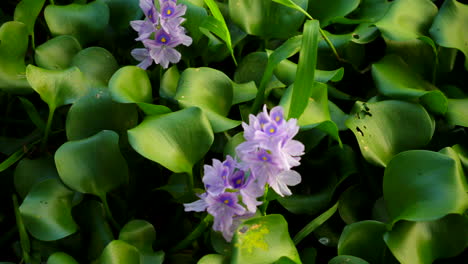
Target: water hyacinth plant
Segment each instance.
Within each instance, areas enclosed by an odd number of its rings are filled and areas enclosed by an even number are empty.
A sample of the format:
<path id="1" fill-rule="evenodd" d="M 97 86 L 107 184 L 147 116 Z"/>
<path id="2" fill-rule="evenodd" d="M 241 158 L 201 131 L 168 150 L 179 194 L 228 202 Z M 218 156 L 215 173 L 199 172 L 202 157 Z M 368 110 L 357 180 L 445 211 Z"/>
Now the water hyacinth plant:
<path id="1" fill-rule="evenodd" d="M 0 264 L 23 263 L 73 264 L 80 263 L 105 264 L 289 264 L 338 263 L 361 264 L 465 264 L 468 258 L 468 69 L 467 50 L 468 1 L 461 0 L 41 0 L 2 0 L 0 11 Z"/>

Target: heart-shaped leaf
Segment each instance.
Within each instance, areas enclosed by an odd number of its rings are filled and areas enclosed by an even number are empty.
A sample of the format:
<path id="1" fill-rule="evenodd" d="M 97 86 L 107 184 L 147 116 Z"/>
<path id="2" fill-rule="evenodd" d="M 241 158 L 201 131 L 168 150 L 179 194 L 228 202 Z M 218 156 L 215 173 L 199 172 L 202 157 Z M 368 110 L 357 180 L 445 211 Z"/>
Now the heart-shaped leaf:
<path id="1" fill-rule="evenodd" d="M 196 263 L 199 264 L 224 264 L 228 263 L 228 261 L 227 257 L 222 255 L 216 254 L 209 254 L 204 256 Z"/>
<path id="2" fill-rule="evenodd" d="M 119 264 L 123 263 L 130 264 L 140 264 L 140 256 L 138 250 L 134 247 L 123 241 L 119 240 L 115 240 L 110 242 L 103 251 L 102 254 L 96 264 Z"/>
<path id="3" fill-rule="evenodd" d="M 300 263 L 299 255 L 295 246 L 291 239 L 289 234 L 286 220 L 280 215 L 273 214 L 265 216 L 253 218 L 246 221 L 240 225 L 234 235 L 233 243 L 233 249 L 231 263 L 249 263 L 253 264 L 262 263 L 272 263 L 284 256 L 289 258 L 296 263 Z"/>
<path id="4" fill-rule="evenodd" d="M 434 132 L 435 126 L 434 122 L 431 117 L 422 106 L 417 104 L 393 100 L 372 103 L 367 103 L 357 102 L 351 116 L 346 122 L 346 126 L 351 129 L 358 141 L 362 154 L 367 161 L 379 166 L 385 167 L 392 157 L 402 151 L 419 148 L 425 146 L 431 139 Z"/>
<path id="5" fill-rule="evenodd" d="M 48 5 L 44 11 L 44 16 L 50 31 L 53 35 L 71 35 L 77 38 L 83 46 L 84 45 L 99 39 L 108 25 L 109 19 L 109 9 L 107 5 L 100 1 L 95 1 L 85 5 L 75 4 L 75 3 L 63 6 L 55 5 Z"/>
<path id="6" fill-rule="evenodd" d="M 121 68 L 114 73 L 109 81 L 109 89 L 113 100 L 117 102 L 126 103 L 152 103 L 152 89 L 150 81 L 146 71 L 138 67 L 134 66 L 126 66 Z"/>
<path id="7" fill-rule="evenodd" d="M 350 264 L 370 264 L 370 263 L 358 257 L 346 255 L 341 255 L 343 256 L 337 256 L 332 259 L 327 263 L 330 264 L 345 264 L 343 263 Z"/>
<path id="8" fill-rule="evenodd" d="M 145 157 L 158 163 L 174 172 L 183 172 L 192 173 L 192 166 L 204 156 L 209 149 L 214 140 L 213 132 L 210 123 L 200 108 L 192 107 L 171 113 L 157 116 L 147 116 L 141 124 L 134 128 L 128 131 L 129 142 L 136 151 Z"/>
<path id="9" fill-rule="evenodd" d="M 465 56 L 465 69 L 468 69 L 468 46 L 467 44 L 468 34 L 466 30 L 466 26 L 468 23 L 468 5 L 459 2 L 454 0 L 446 0 L 443 4 L 437 14 L 429 31 L 435 42 L 442 47 L 455 48 L 463 52 Z"/>
<path id="10" fill-rule="evenodd" d="M 450 213 L 463 213 L 468 207 L 468 186 L 458 156 L 451 148 L 443 149 L 448 155 L 435 152 L 423 150 L 413 150 L 404 152 L 397 155 L 389 162 L 384 174 L 383 185 L 383 193 L 389 215 L 393 224 L 399 220 L 421 221 L 425 221 L 438 219 Z"/>
<path id="11" fill-rule="evenodd" d="M 78 263 L 74 258 L 67 254 L 63 252 L 57 252 L 53 254 L 49 256 L 49 257 L 47 260 L 47 264 L 78 264 Z"/>
<path id="12" fill-rule="evenodd" d="M 236 121 L 226 118 L 233 102 L 233 89 L 231 81 L 223 72 L 211 68 L 204 67 L 200 68 L 190 68 L 185 70 L 180 77 L 175 98 L 183 108 L 195 106 L 201 108 L 208 118 L 209 119 L 214 132 L 221 132 L 230 129 L 239 125 L 241 121 Z"/>
<path id="13" fill-rule="evenodd" d="M 91 47 L 80 51 L 76 55 L 72 60 L 71 65 L 78 67 L 83 74 L 87 79 L 90 84 L 94 86 L 107 86 L 108 81 L 112 76 L 114 72 L 118 69 L 118 64 L 114 57 L 110 52 L 103 48 L 99 47 Z"/>
<path id="14" fill-rule="evenodd" d="M 71 215 L 72 203 L 74 192 L 65 187 L 58 178 L 51 178 L 38 183 L 31 190 L 25 198 L 19 209 L 21 213 L 25 226 L 32 235 L 39 240 L 48 241 L 58 240 L 76 232 L 78 228 Z"/>
<path id="15" fill-rule="evenodd" d="M 468 115 L 465 114 L 468 113 L 468 99 L 449 99 L 448 102 L 448 108 L 446 114 L 447 122 L 453 125 L 457 125 L 461 126 L 468 127 Z"/>
<path id="16" fill-rule="evenodd" d="M 18 3 L 15 9 L 14 16 L 14 20 L 17 21 L 22 22 L 27 26 L 29 34 L 33 34 L 35 22 L 45 2 L 45 0 L 22 0 L 22 1 Z"/>
<path id="17" fill-rule="evenodd" d="M 309 0 L 309 14 L 315 19 L 319 19 L 321 27 L 325 27 L 332 23 L 339 18 L 342 18 L 349 14 L 357 8 L 360 3 L 360 0 L 335 0 L 329 1 L 313 0 Z"/>
<path id="18" fill-rule="evenodd" d="M 91 91 L 88 95 L 82 97 L 73 104 L 69 110 L 66 122 L 66 131 L 68 140 L 77 140 L 89 137 L 103 130 L 112 130 L 118 133 L 122 137 L 127 138 L 126 131 L 131 128 L 137 125 L 138 119 L 138 113 L 135 105 L 118 103 L 112 100 L 108 90 L 96 90 Z"/>
<path id="19" fill-rule="evenodd" d="M 61 35 L 63 36 L 58 36 L 46 42 L 39 46 L 35 50 L 35 60 L 38 66 L 46 69 L 53 70 L 63 70 L 68 68 L 71 64 L 73 57 L 81 50 L 81 46 L 77 39 L 72 36 L 68 35 Z"/>
<path id="20" fill-rule="evenodd" d="M 128 181 L 128 168 L 125 160 L 120 152 L 118 143 L 119 137 L 117 133 L 108 130 L 104 130 L 91 137 L 81 140 L 65 142 L 56 152 L 55 157 L 55 161 L 59 175 L 62 180 L 66 185 L 75 190 L 84 193 L 94 194 L 102 198 L 107 192 Z"/>
<path id="21" fill-rule="evenodd" d="M 7 92 L 19 94 L 24 94 L 32 92 L 31 88 L 26 79 L 24 74 L 26 69 L 24 60 L 28 45 L 28 30 L 26 25 L 20 22 L 11 21 L 2 24 L 0 28 L 0 89 L 1 89 Z"/>
<path id="22" fill-rule="evenodd" d="M 34 159 L 34 160 L 25 158 L 20 161 L 15 169 L 14 178 L 15 189 L 21 197 L 25 197 L 33 187 L 36 184 L 46 179 L 51 178 L 58 178 L 58 175 L 53 158 L 46 157 L 48 158 L 44 158 Z"/>

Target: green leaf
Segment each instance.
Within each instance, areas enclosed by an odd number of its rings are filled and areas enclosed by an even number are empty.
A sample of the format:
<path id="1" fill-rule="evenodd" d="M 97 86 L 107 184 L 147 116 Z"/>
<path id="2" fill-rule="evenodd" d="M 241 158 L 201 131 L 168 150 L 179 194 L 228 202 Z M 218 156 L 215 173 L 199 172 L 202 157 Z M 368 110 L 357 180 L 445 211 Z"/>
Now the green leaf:
<path id="1" fill-rule="evenodd" d="M 434 132 L 435 126 L 434 122 L 431 117 L 421 105 L 401 101 L 389 100 L 372 103 L 368 103 L 356 102 L 355 107 L 350 118 L 346 121 L 346 125 L 354 134 L 359 144 L 363 157 L 369 162 L 379 166 L 385 167 L 392 157 L 400 152 L 407 150 L 420 148 L 428 144 L 431 139 Z"/>
<path id="2" fill-rule="evenodd" d="M 219 8 L 214 0 L 204 0 L 206 4 L 209 8 L 213 16 L 213 17 L 210 16 L 205 18 L 200 28 L 204 28 L 212 32 L 224 41 L 233 59 L 235 64 L 237 64 L 233 51 L 233 45 L 232 45 L 230 33 L 224 18 L 219 9 Z"/>
<path id="3" fill-rule="evenodd" d="M 322 27 L 326 27 L 326 26 L 335 22 L 333 21 L 339 19 L 337 18 L 342 18 L 354 11 L 358 6 L 360 4 L 360 0 L 333 0 L 329 1 L 313 0 L 309 0 L 309 12 L 312 17 L 319 20 Z"/>
<path id="4" fill-rule="evenodd" d="M 251 81 L 249 82 L 240 84 L 233 82 L 231 82 L 233 90 L 233 94 L 232 105 L 237 104 L 245 102 L 252 100 L 256 97 L 257 92 L 257 88 L 255 84 L 255 82 Z"/>
<path id="5" fill-rule="evenodd" d="M 385 224 L 377 221 L 369 220 L 358 222 L 346 226 L 341 234 L 338 246 L 338 255 L 352 255 L 363 259 L 370 263 L 382 263 L 386 258 L 385 254 L 388 254 L 386 245 L 383 239 L 383 236 L 387 229 Z"/>
<path id="6" fill-rule="evenodd" d="M 134 66 L 126 66 L 121 68 L 114 73 L 109 81 L 109 89 L 113 100 L 117 102 L 126 103 L 152 103 L 152 89 L 150 81 L 146 71 L 138 67 Z"/>
<path id="7" fill-rule="evenodd" d="M 192 38 L 194 43 L 198 43 L 203 34 L 200 30 L 200 26 L 201 26 L 204 20 L 208 15 L 206 10 L 203 6 L 204 1 L 200 0 L 202 3 L 201 7 L 189 1 L 191 0 L 180 0 L 177 2 L 187 6 L 187 10 L 184 16 L 187 22 L 184 23 L 184 28 L 186 28 L 189 34 Z"/>
<path id="8" fill-rule="evenodd" d="M 53 70 L 63 70 L 68 68 L 71 64 L 73 57 L 82 49 L 80 44 L 77 39 L 72 36 L 68 35 L 62 35 L 51 39 L 37 47 L 35 50 L 35 61 L 38 66 L 46 69 Z"/>
<path id="9" fill-rule="evenodd" d="M 140 256 L 138 250 L 134 247 L 123 241 L 119 240 L 114 240 L 107 245 L 103 251 L 97 263 L 98 264 L 140 264 Z"/>
<path id="10" fill-rule="evenodd" d="M 454 0 L 446 0 L 443 4 L 437 14 L 429 31 L 434 40 L 438 45 L 449 48 L 455 48 L 463 52 L 465 56 L 465 69 L 468 69 L 468 32 L 465 30 L 468 23 L 468 5 L 459 2 Z"/>
<path id="11" fill-rule="evenodd" d="M 302 43 L 302 35 L 300 35 L 289 39 L 285 42 L 279 47 L 269 56 L 268 60 L 267 65 L 263 74 L 253 106 L 251 112 L 255 114 L 259 111 L 263 104 L 265 99 L 265 91 L 268 83 L 273 75 L 274 70 L 280 62 L 292 56 L 298 52 Z M 229 2 L 232 3 L 233 1 Z"/>
<path id="12" fill-rule="evenodd" d="M 155 116 L 147 116 L 141 124 L 134 128 L 128 131 L 129 142 L 136 151 L 145 157 L 160 164 L 165 167 L 174 172 L 183 172 L 192 173 L 192 166 L 206 154 L 214 140 L 214 137 L 211 126 L 207 118 L 199 108 L 191 107 L 175 112 L 163 115 Z"/>
<path id="13" fill-rule="evenodd" d="M 0 172 L 2 172 L 9 168 L 11 166 L 22 158 L 26 153 L 23 149 L 20 149 L 11 155 L 6 159 L 0 163 Z"/>
<path id="14" fill-rule="evenodd" d="M 316 218 L 314 219 L 310 222 L 302 229 L 297 233 L 293 240 L 295 245 L 299 243 L 317 228 L 325 222 L 337 211 L 338 207 L 338 203 L 336 203 L 336 204 Z"/>
<path id="15" fill-rule="evenodd" d="M 38 128 L 42 131 L 45 130 L 46 125 L 44 121 L 41 118 L 36 108 L 35 107 L 30 101 L 23 97 L 18 97 L 18 98 L 21 102 L 24 108 L 30 119 L 34 124 Z"/>
<path id="16" fill-rule="evenodd" d="M 80 140 L 94 135 L 102 130 L 112 130 L 119 133 L 121 139 L 125 139 L 127 137 L 126 132 L 129 129 L 137 125 L 138 119 L 138 113 L 135 105 L 118 103 L 112 100 L 108 90 L 96 90 L 91 90 L 89 94 L 78 99 L 71 107 L 67 115 L 66 124 L 66 132 L 68 140 Z"/>
<path id="17" fill-rule="evenodd" d="M 290 118 L 299 118 L 303 113 L 309 102 L 309 98 L 314 95 L 314 97 L 318 95 L 316 91 L 314 93 L 314 83 L 310 80 L 314 80 L 317 57 L 317 52 L 319 29 L 319 22 L 315 20 L 309 20 L 304 25 L 303 35 L 301 49 L 299 56 L 299 60 L 294 85 L 292 91 L 291 99 L 287 116 Z"/>
<path id="18" fill-rule="evenodd" d="M 158 115 L 170 113 L 173 111 L 171 109 L 163 105 L 157 105 L 145 103 L 137 103 L 138 107 L 147 115 Z"/>
<path id="19" fill-rule="evenodd" d="M 287 85 L 293 84 L 295 82 L 297 69 L 297 64 L 294 63 L 288 60 L 284 60 L 278 64 L 274 71 L 275 76 L 282 82 Z M 344 72 L 344 68 L 338 68 L 340 69 L 330 71 L 322 70 L 315 69 L 314 79 L 318 82 L 326 83 L 329 81 L 335 82 L 339 82 L 343 78 Z"/>
<path id="20" fill-rule="evenodd" d="M 229 11 L 230 17 L 234 23 L 240 27 L 244 31 L 251 35 L 259 36 L 265 38 L 275 38 L 286 39 L 294 35 L 302 24 L 305 16 L 301 12 L 270 0 L 260 0 L 256 1 L 246 0 L 231 0 L 229 3 Z M 308 0 L 294 0 L 292 1 L 306 11 L 308 4 Z"/>
<path id="21" fill-rule="evenodd" d="M 368 264 L 370 263 L 360 258 L 353 256 L 343 255 L 341 256 L 337 256 L 332 259 L 327 263 L 329 264 Z"/>
<path id="22" fill-rule="evenodd" d="M 163 75 L 161 80 L 160 83 L 159 95 L 163 98 L 168 99 L 173 99 L 175 96 L 180 76 L 180 74 L 178 70 L 176 65 L 174 65 L 168 69 Z"/>
<path id="23" fill-rule="evenodd" d="M 162 264 L 164 257 L 164 252 L 153 252 L 152 246 L 156 239 L 156 232 L 152 224 L 146 221 L 142 220 L 132 220 L 125 225 L 121 230 L 119 236 L 119 240 L 123 241 L 137 248 L 140 254 L 140 264 Z"/>
<path id="24" fill-rule="evenodd" d="M 435 152 L 423 150 L 413 150 L 404 152 L 397 155 L 389 162 L 384 174 L 383 185 L 383 195 L 389 215 L 393 224 L 399 220 L 421 221 L 425 221 L 438 219 L 450 213 L 458 213 L 462 214 L 468 207 L 468 196 L 467 192 L 468 188 L 458 156 L 452 149 L 448 148 L 443 150 L 447 155 Z"/>
<path id="25" fill-rule="evenodd" d="M 15 9 L 14 16 L 14 20 L 17 21 L 22 22 L 27 26 L 29 34 L 33 34 L 35 22 L 45 2 L 45 0 L 22 0 L 22 1 L 18 3 Z"/>
<path id="26" fill-rule="evenodd" d="M 51 241 L 60 239 L 70 235 L 77 231 L 78 227 L 71 215 L 72 203 L 74 192 L 65 187 L 58 178 L 52 178 L 41 181 L 34 186 L 25 198 L 19 209 L 26 227 L 31 235 L 40 240 L 47 241 Z"/>
<path id="27" fill-rule="evenodd" d="M 251 264 L 262 263 L 271 263 L 284 256 L 288 257 L 296 263 L 300 263 L 299 255 L 289 234 L 286 220 L 280 215 L 273 214 L 271 215 L 263 216 L 250 219 L 242 223 L 235 232 L 233 242 L 232 241 L 233 249 L 231 263 L 247 263 Z"/>
<path id="28" fill-rule="evenodd" d="M 101 37 L 108 25 L 109 19 L 109 7 L 104 3 L 99 1 L 95 1 L 85 5 L 75 4 L 71 4 L 62 6 L 56 5 L 48 5 L 44 11 L 44 16 L 47 24 L 52 35 L 73 35 L 83 46 L 93 41 L 97 40 Z"/>
<path id="29" fill-rule="evenodd" d="M 384 37 L 392 40 L 399 41 L 411 40 L 426 35 L 433 19 L 437 13 L 437 7 L 431 0 L 399 0 L 393 2 L 384 17 L 379 20 L 375 24 L 379 29 Z M 414 10 L 418 10 L 418 12 L 414 12 Z"/>
<path id="30" fill-rule="evenodd" d="M 378 62 L 372 65 L 372 76 L 378 89 L 383 95 L 394 98 L 412 101 L 418 100 L 430 111 L 439 114 L 444 114 L 447 110 L 447 97 L 433 85 L 423 79 L 410 68 L 400 57 L 393 55 L 388 55 Z"/>
<path id="31" fill-rule="evenodd" d="M 89 83 L 93 86 L 107 86 L 109 80 L 118 68 L 118 64 L 114 57 L 110 52 L 103 48 L 99 47 L 91 47 L 80 51 L 72 58 L 71 66 L 75 66 L 80 69 L 80 70 L 86 78 Z"/>
<path id="32" fill-rule="evenodd" d="M 88 89 L 85 84 L 84 77 L 80 70 L 76 66 L 65 70 L 56 71 L 43 69 L 29 64 L 26 70 L 26 74 L 28 81 L 33 89 L 40 95 L 42 100 L 48 104 L 50 109 L 55 109 L 60 106 L 73 103 L 80 97 L 85 95 L 88 91 Z"/>
<path id="33" fill-rule="evenodd" d="M 370 194 L 368 189 L 361 185 L 355 185 L 350 187 L 340 195 L 339 200 L 340 204 L 338 209 L 341 219 L 347 224 L 351 224 L 363 220 L 369 219 L 371 216 L 371 209 L 373 208 L 375 200 Z"/>
<path id="34" fill-rule="evenodd" d="M 462 253 L 464 249 L 468 246 L 468 217 L 459 215 L 449 215 L 441 219 L 433 221 L 419 222 L 402 221 L 396 224 L 393 229 L 384 235 L 384 239 L 394 256 L 403 264 L 419 264 L 432 263 L 435 259 L 452 257 Z"/>
<path id="35" fill-rule="evenodd" d="M 67 254 L 63 252 L 57 252 L 53 254 L 49 256 L 49 257 L 47 260 L 47 264 L 79 264 L 74 258 Z"/>
<path id="36" fill-rule="evenodd" d="M 467 127 L 468 127 L 468 115 L 465 114 L 468 113 L 468 99 L 448 99 L 448 108 L 446 114 L 446 118 L 449 124 L 462 126 Z"/>
<path id="37" fill-rule="evenodd" d="M 199 264 L 224 264 L 228 263 L 228 258 L 225 256 L 217 254 L 209 254 L 204 256 L 196 263 Z"/>
<path id="38" fill-rule="evenodd" d="M 32 92 L 31 88 L 26 79 L 24 74 L 26 69 L 24 60 L 28 47 L 28 30 L 26 25 L 20 22 L 11 21 L 2 24 L 0 28 L 0 89 L 9 93 L 22 94 L 30 93 Z"/>
<path id="39" fill-rule="evenodd" d="M 59 175 L 62 180 L 66 185 L 75 190 L 84 193 L 88 193 L 103 197 L 107 192 L 128 181 L 128 168 L 125 160 L 120 152 L 118 143 L 119 137 L 116 132 L 104 130 L 88 138 L 64 143 L 55 153 L 55 161 Z"/>
<path id="40" fill-rule="evenodd" d="M 49 157 L 35 159 L 34 160 L 26 158 L 22 159 L 18 164 L 15 170 L 14 175 L 14 183 L 16 192 L 23 198 L 29 193 L 33 186 L 42 181 L 46 179 L 53 178 L 58 178 L 58 175 L 53 158 Z"/>
<path id="41" fill-rule="evenodd" d="M 140 19 L 143 13 L 139 6 L 139 0 L 101 0 L 108 6 L 109 10 L 109 24 L 117 31 L 124 31 L 129 27 L 130 21 Z"/>
<path id="42" fill-rule="evenodd" d="M 208 118 L 215 133 L 224 131 L 237 126 L 242 122 L 229 119 L 227 117 L 233 101 L 233 92 L 232 81 L 223 72 L 206 67 L 200 68 L 190 68 L 185 70 L 180 77 L 175 98 L 183 108 L 187 108 L 195 106 L 203 110 Z"/>

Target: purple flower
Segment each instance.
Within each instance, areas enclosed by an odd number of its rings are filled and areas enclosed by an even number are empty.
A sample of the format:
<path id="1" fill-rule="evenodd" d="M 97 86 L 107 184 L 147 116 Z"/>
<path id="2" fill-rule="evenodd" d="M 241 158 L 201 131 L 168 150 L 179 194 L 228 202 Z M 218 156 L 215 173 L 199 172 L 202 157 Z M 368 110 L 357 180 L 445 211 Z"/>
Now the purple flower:
<path id="1" fill-rule="evenodd" d="M 131 55 L 138 61 L 140 61 L 140 62 L 137 66 L 145 70 L 152 64 L 153 60 L 151 57 L 147 48 L 138 48 L 140 49 L 135 49 L 131 51 Z"/>
<path id="2" fill-rule="evenodd" d="M 233 172 L 235 168 L 235 162 L 231 156 L 227 156 L 226 160 L 221 163 L 218 159 L 213 159 L 213 166 L 204 165 L 204 175 L 202 180 L 205 185 L 207 192 L 213 195 L 217 195 L 225 191 L 228 186 L 228 178 Z"/>
<path id="3" fill-rule="evenodd" d="M 180 16 L 183 16 L 186 12 L 187 7 L 184 5 L 176 5 L 176 1 L 168 0 L 160 0 L 161 11 L 160 18 L 160 24 L 163 29 L 169 32 L 177 29 L 177 28 L 186 20 Z"/>

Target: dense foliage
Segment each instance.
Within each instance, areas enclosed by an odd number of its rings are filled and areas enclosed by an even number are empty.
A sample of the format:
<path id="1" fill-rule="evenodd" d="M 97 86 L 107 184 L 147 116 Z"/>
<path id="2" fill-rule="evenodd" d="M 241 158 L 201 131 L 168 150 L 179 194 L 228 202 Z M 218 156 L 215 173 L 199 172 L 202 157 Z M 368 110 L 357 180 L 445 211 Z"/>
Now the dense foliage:
<path id="1" fill-rule="evenodd" d="M 0 12 L 0 255 L 0 263 L 126 263 L 190 263 L 211 264 L 234 263 L 355 263 L 387 264 L 468 263 L 468 226 L 468 2 L 457 0 L 212 0 L 2 0 Z"/>

